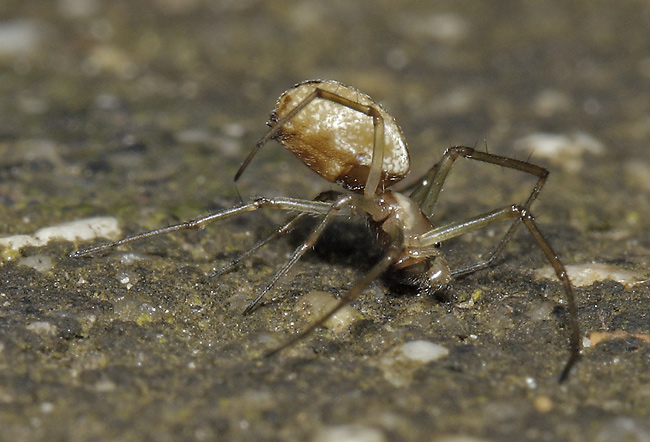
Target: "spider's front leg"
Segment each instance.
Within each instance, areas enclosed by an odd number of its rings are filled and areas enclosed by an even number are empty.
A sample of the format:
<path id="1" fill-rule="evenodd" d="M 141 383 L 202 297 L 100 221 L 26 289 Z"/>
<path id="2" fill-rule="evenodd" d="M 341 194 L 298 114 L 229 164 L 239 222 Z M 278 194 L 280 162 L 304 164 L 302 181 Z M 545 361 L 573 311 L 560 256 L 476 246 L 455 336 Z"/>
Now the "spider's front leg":
<path id="1" fill-rule="evenodd" d="M 565 381 L 571 369 L 579 359 L 580 354 L 581 338 L 577 316 L 577 310 L 574 291 L 565 267 L 549 243 L 538 228 L 533 216 L 525 206 L 517 205 L 512 205 L 494 211 L 479 215 L 466 221 L 451 224 L 434 229 L 418 238 L 423 245 L 432 245 L 490 225 L 515 218 L 524 224 L 554 270 L 557 277 L 563 285 L 569 311 L 571 332 L 570 339 L 570 355 L 560 376 L 560 382 Z M 464 268 L 460 271 L 452 271 L 452 277 L 456 277 L 466 272 Z"/>
<path id="2" fill-rule="evenodd" d="M 523 207 L 528 210 L 540 192 L 545 183 L 549 173 L 547 169 L 532 163 L 494 154 L 479 151 L 473 148 L 464 146 L 457 146 L 446 149 L 440 162 L 433 166 L 425 176 L 421 179 L 419 185 L 411 192 L 411 197 L 420 207 L 427 217 L 431 218 L 434 212 L 434 207 L 446 179 L 456 159 L 461 157 L 524 172 L 537 177 L 537 181 Z M 518 216 L 514 221 L 499 243 L 486 260 L 468 266 L 461 269 L 456 270 L 455 275 L 470 273 L 486 267 L 493 263 L 505 246 L 512 238 L 521 220 Z"/>
<path id="3" fill-rule="evenodd" d="M 222 220 L 248 212 L 254 211 L 266 207 L 279 210 L 319 214 L 327 214 L 332 204 L 324 202 L 303 200 L 290 198 L 271 198 L 259 197 L 248 203 L 241 204 L 237 206 L 203 216 L 181 223 L 157 229 L 126 237 L 116 241 L 106 243 L 73 252 L 68 256 L 75 258 L 79 258 L 101 253 L 121 245 L 152 237 L 182 230 L 188 230 L 201 228 L 213 222 Z"/>

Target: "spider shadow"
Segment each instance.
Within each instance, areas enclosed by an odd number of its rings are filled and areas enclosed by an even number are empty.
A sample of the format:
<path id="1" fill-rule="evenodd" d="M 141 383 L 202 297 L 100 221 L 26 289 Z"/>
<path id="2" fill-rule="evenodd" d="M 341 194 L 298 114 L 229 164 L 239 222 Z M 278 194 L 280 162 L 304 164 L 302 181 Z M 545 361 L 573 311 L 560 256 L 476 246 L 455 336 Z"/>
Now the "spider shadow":
<path id="1" fill-rule="evenodd" d="M 357 269 L 360 273 L 369 271 L 372 267 L 384 254 L 383 248 L 378 242 L 366 221 L 359 218 L 335 219 L 317 241 L 309 255 L 317 256 L 319 261 L 335 265 L 340 265 Z M 298 247 L 307 236 L 311 233 L 318 223 L 317 218 L 309 218 L 297 226 L 294 231 L 289 234 L 288 241 L 292 247 Z"/>
<path id="2" fill-rule="evenodd" d="M 339 265 L 355 269 L 360 277 L 371 269 L 385 255 L 385 250 L 379 242 L 367 222 L 358 218 L 336 220 L 325 230 L 313 248 L 311 254 L 316 256 L 319 261 L 334 265 Z M 411 297 L 423 294 L 432 298 L 437 302 L 444 303 L 453 302 L 456 298 L 445 286 L 437 291 L 423 293 L 418 285 L 405 280 L 389 268 L 380 278 L 392 297 Z M 317 219 L 309 219 L 298 226 L 289 236 L 289 242 L 292 247 L 298 247 L 302 241 L 313 229 L 317 223 Z"/>

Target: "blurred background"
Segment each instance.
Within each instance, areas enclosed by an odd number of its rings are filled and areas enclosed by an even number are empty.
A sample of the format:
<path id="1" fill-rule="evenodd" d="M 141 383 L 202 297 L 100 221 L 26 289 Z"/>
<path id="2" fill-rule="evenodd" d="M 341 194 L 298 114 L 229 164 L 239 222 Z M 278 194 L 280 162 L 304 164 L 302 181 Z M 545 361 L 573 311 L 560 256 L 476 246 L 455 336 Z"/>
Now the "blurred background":
<path id="1" fill-rule="evenodd" d="M 131 233 L 229 206 L 255 195 L 311 197 L 334 184 L 324 182 L 274 142 L 263 148 L 235 188 L 232 178 L 244 156 L 265 132 L 265 124 L 278 96 L 300 80 L 335 79 L 370 94 L 398 120 L 409 144 L 414 175 L 424 173 L 450 145 L 467 145 L 544 165 L 552 174 L 533 210 L 543 230 L 566 264 L 602 263 L 644 275 L 650 267 L 650 4 L 645 1 L 409 1 L 105 0 L 6 1 L 0 5 L 0 236 L 30 233 L 48 225 L 101 214 L 115 216 Z M 373 326 L 352 336 L 361 349 L 348 359 L 301 365 L 250 362 L 251 332 L 297 329 L 271 304 L 259 320 L 236 315 L 242 301 L 228 298 L 243 284 L 234 277 L 206 281 L 204 275 L 264 234 L 259 217 L 151 245 L 164 262 L 142 261 L 135 270 L 110 258 L 71 263 L 61 258 L 75 248 L 71 243 L 52 247 L 55 266 L 43 274 L 7 260 L 2 266 L 0 368 L 0 424 L 14 440 L 111 438 L 142 439 L 325 440 L 339 424 L 358 424 L 380 440 L 452 440 L 467 434 L 483 440 L 649 440 L 648 343 L 635 337 L 587 354 L 568 388 L 554 383 L 568 348 L 561 314 L 549 323 L 550 337 L 513 325 L 491 341 L 463 347 L 461 337 L 484 332 L 482 315 L 429 299 L 385 298 L 388 305 L 359 307 L 365 314 L 383 308 Z M 530 178 L 493 167 L 459 164 L 442 197 L 439 217 L 453 220 L 525 199 L 532 185 Z M 532 282 L 532 270 L 546 264 L 530 239 L 522 231 L 506 255 L 504 267 L 459 283 L 451 297 L 460 299 L 478 289 L 490 294 L 481 309 L 498 308 L 500 293 L 530 291 L 515 304 L 526 312 L 528 300 L 541 292 L 555 300 L 561 296 L 556 282 Z M 624 330 L 648 336 L 648 286 L 598 281 L 578 293 L 582 330 Z M 373 345 L 437 333 L 428 329 L 446 315 L 454 318 L 440 334 L 456 358 L 446 365 L 421 367 L 407 387 L 384 386 L 380 362 L 365 363 L 363 349 L 372 334 Z M 328 285 L 338 291 L 360 274 L 351 262 L 336 256 L 328 262 L 313 256 L 298 270 L 303 277 L 286 291 Z M 271 247 L 242 277 L 261 284 L 292 248 L 286 243 Z M 499 229 L 461 239 L 451 246 L 465 263 L 498 239 Z M 64 312 L 77 326 L 70 335 L 25 332 L 33 321 L 63 321 L 51 312 Z M 140 293 L 115 283 L 120 296 L 108 293 L 124 266 L 139 274 Z M 137 323 L 144 299 L 154 310 L 170 312 Z M 137 353 L 159 355 L 152 373 L 138 364 Z M 530 343 L 542 345 L 502 350 L 503 342 Z M 76 284 L 94 277 L 93 287 Z M 242 297 L 251 298 L 249 282 Z M 386 291 L 378 282 L 372 293 Z"/>

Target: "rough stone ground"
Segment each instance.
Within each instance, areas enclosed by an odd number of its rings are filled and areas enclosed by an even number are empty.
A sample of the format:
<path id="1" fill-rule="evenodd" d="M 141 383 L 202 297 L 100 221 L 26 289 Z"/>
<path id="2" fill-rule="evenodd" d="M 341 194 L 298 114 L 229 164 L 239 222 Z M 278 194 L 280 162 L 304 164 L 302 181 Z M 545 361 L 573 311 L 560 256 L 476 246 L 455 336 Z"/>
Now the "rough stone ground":
<path id="1" fill-rule="evenodd" d="M 309 78 L 332 78 L 355 86 L 382 102 L 400 123 L 410 144 L 414 174 L 423 173 L 451 145 L 474 145 L 544 165 L 553 172 L 533 210 L 543 231 L 566 264 L 604 263 L 645 277 L 650 267 L 650 7 L 643 1 L 448 2 L 386 1 L 103 1 L 3 2 L 0 13 L 0 236 L 23 234 L 66 221 L 100 215 L 115 216 L 129 234 L 233 205 L 257 194 L 307 197 L 334 186 L 323 182 L 275 143 L 262 150 L 236 188 L 230 178 L 259 136 L 277 96 L 294 83 Z M 633 285 L 606 280 L 577 288 L 580 325 L 586 337 L 600 330 L 606 339 L 588 348 L 566 384 L 556 381 L 567 355 L 567 313 L 558 281 L 534 278 L 534 271 L 547 264 L 523 229 L 495 266 L 457 281 L 436 296 L 418 295 L 378 279 L 354 306 L 361 318 L 340 334 L 324 329 L 276 358 L 257 359 L 262 353 L 314 319 L 301 308 L 301 295 L 320 289 L 337 296 L 379 257 L 362 223 L 343 220 L 276 290 L 277 299 L 245 318 L 240 312 L 307 232 L 306 228 L 272 244 L 228 274 L 210 280 L 206 274 L 237 256 L 285 218 L 266 211 L 192 232 L 164 236 L 91 259 L 73 260 L 66 255 L 82 245 L 64 241 L 3 252 L 0 268 L 0 440 L 334 440 L 342 434 L 354 440 L 496 441 L 501 440 L 650 441 L 650 295 L 647 281 Z M 459 164 L 440 202 L 440 220 L 457 219 L 525 199 L 532 180 L 494 167 Z M 443 245 L 452 263 L 473 262 L 496 242 L 502 229 L 494 227 Z M 450 350 L 447 357 L 424 364 L 395 357 L 395 348 L 413 339 L 434 342 Z"/>

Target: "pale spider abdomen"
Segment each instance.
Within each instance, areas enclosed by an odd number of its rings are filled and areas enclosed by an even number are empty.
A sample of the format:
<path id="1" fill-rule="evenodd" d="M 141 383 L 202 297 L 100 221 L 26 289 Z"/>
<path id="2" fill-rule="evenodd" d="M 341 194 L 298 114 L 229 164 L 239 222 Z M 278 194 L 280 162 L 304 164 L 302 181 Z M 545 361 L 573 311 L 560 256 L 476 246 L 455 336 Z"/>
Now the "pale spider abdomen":
<path id="1" fill-rule="evenodd" d="M 329 100 L 317 98 L 307 104 L 305 108 L 287 121 L 274 137 L 309 167 L 327 180 L 354 191 L 364 191 L 373 156 L 374 136 L 373 118 L 359 111 Z M 271 116 L 268 126 L 274 126 L 277 121 L 291 111 L 317 89 L 333 93 L 343 98 L 378 112 L 383 121 L 385 147 L 379 188 L 384 189 L 401 180 L 409 172 L 410 162 L 406 144 L 400 128 L 392 116 L 370 97 L 354 88 L 347 86 L 335 81 L 312 80 L 298 84 L 281 95 Z"/>

